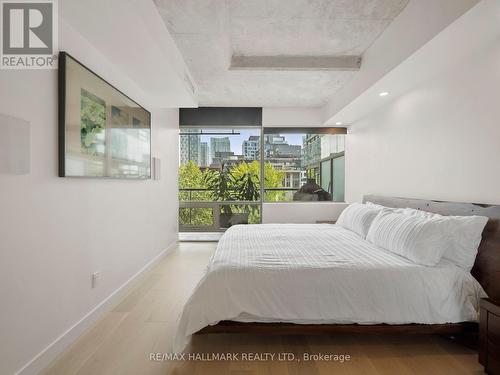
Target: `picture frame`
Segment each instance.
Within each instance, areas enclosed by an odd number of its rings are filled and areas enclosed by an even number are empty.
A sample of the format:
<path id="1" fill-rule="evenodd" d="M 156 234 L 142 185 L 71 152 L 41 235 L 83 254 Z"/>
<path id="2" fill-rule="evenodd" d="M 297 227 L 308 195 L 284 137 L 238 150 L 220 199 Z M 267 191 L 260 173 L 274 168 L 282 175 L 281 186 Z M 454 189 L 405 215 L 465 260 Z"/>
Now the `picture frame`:
<path id="1" fill-rule="evenodd" d="M 59 55 L 58 89 L 59 99 L 59 177 L 113 178 L 118 179 L 151 179 L 152 172 L 151 151 L 151 116 L 150 112 L 63 50 Z"/>

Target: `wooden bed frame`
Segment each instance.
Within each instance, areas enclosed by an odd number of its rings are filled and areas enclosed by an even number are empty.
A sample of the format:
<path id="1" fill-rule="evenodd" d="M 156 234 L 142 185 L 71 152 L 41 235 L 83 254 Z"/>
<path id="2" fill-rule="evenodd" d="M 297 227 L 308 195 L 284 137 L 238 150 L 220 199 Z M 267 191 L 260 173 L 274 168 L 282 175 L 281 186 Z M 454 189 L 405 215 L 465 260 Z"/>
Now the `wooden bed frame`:
<path id="1" fill-rule="evenodd" d="M 397 198 L 369 195 L 364 197 L 363 202 L 371 202 L 394 208 L 404 208 L 408 207 L 420 210 L 446 215 L 470 216 L 475 215 L 485 216 L 490 218 L 483 232 L 483 236 L 473 268 L 471 272 L 482 286 L 490 298 L 494 300 L 500 300 L 500 206 L 479 204 L 448 202 L 414 199 Z M 370 325 L 348 324 L 303 324 L 281 323 L 243 323 L 231 321 L 222 321 L 215 325 L 206 327 L 197 332 L 197 334 L 219 333 L 247 333 L 273 335 L 289 335 L 345 334 L 445 334 L 449 335 L 466 334 L 478 331 L 478 324 L 474 322 L 468 322 L 449 324 L 437 324 L 433 325 L 417 324 L 394 325 L 382 324 Z"/>

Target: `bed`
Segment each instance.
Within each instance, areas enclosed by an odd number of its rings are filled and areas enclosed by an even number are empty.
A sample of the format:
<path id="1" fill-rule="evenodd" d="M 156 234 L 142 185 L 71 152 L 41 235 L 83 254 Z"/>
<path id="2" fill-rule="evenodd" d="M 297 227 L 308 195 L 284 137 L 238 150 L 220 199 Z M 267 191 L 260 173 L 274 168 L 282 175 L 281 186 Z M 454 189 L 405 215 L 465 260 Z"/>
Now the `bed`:
<path id="1" fill-rule="evenodd" d="M 499 230 L 500 206 L 491 206 L 368 196 L 363 200 L 391 207 L 409 207 L 447 215 L 480 215 L 489 217 L 473 270 L 468 272 L 443 259 L 434 267 L 422 266 L 369 243 L 353 232 L 336 225 L 314 224 L 289 224 L 243 225 L 230 228 L 221 239 L 204 275 L 186 304 L 180 319 L 174 350 L 181 351 L 194 333 L 243 332 L 278 334 L 360 332 L 457 333 L 474 329 L 478 318 L 479 299 L 487 296 L 500 298 L 500 245 Z"/>

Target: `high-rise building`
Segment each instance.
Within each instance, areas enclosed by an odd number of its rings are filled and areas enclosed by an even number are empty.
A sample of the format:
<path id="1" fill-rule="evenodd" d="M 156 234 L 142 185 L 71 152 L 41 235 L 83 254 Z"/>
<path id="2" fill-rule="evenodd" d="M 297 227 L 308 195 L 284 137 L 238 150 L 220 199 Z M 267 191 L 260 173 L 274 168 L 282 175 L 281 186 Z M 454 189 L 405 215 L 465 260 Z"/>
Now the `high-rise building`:
<path id="1" fill-rule="evenodd" d="M 332 154 L 337 154 L 345 151 L 345 135 L 326 135 L 321 138 L 321 159 L 329 156 Z"/>
<path id="2" fill-rule="evenodd" d="M 212 163 L 215 157 L 217 152 L 230 152 L 231 150 L 230 141 L 229 137 L 224 137 L 220 138 L 210 138 L 210 154 L 211 158 L 210 163 Z"/>
<path id="3" fill-rule="evenodd" d="M 200 145 L 200 152 L 199 163 L 200 167 L 205 167 L 209 166 L 209 150 L 208 143 L 206 142 L 201 142 Z"/>
<path id="4" fill-rule="evenodd" d="M 183 133 L 180 137 L 180 161 L 181 165 L 187 164 L 190 160 L 199 165 L 200 151 L 201 136 L 196 133 L 200 133 L 198 129 L 183 129 L 182 132 Z M 187 133 L 193 133 L 192 135 Z"/>
<path id="5" fill-rule="evenodd" d="M 258 136 L 250 136 L 248 140 L 243 141 L 242 148 L 242 152 L 244 159 L 251 160 L 257 160 L 259 159 L 260 151 L 260 137 Z"/>
<path id="6" fill-rule="evenodd" d="M 303 164 L 307 166 L 318 163 L 322 159 L 326 158 L 333 154 L 337 154 L 343 152 L 345 148 L 345 136 L 341 135 L 329 135 L 311 134 L 303 137 Z"/>
<path id="7" fill-rule="evenodd" d="M 321 143 L 322 135 L 318 134 L 309 134 L 304 136 L 303 137 L 302 164 L 307 168 L 311 166 L 319 163 L 321 159 Z"/>
<path id="8" fill-rule="evenodd" d="M 268 134 L 264 136 L 264 140 L 265 144 L 287 144 L 287 142 L 285 136 L 282 136 L 278 134 Z"/>
<path id="9" fill-rule="evenodd" d="M 264 136 L 264 154 L 266 158 L 275 157 L 283 157 L 281 156 L 290 157 L 300 157 L 301 149 L 301 145 L 289 145 L 285 137 L 278 134 L 269 134 Z"/>
<path id="10" fill-rule="evenodd" d="M 284 173 L 283 180 L 281 186 L 297 189 L 301 186 L 301 145 L 289 145 L 286 137 L 278 134 L 264 135 L 264 150 L 266 162 L 271 164 L 276 169 Z"/>
<path id="11" fill-rule="evenodd" d="M 266 157 L 279 157 L 300 158 L 301 155 L 302 146 L 298 145 L 280 144 L 275 144 L 267 145 L 266 150 Z"/>

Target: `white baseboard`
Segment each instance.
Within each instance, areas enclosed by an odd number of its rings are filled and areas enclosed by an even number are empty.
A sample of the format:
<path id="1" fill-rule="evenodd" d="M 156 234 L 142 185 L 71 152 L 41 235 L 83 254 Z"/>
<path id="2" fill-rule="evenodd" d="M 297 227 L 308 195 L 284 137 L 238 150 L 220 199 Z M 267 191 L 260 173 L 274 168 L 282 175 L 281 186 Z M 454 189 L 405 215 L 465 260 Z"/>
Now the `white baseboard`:
<path id="1" fill-rule="evenodd" d="M 51 343 L 19 370 L 14 375 L 34 375 L 39 373 L 44 369 L 65 350 L 72 344 L 89 328 L 107 312 L 109 311 L 125 297 L 132 287 L 138 284 L 149 270 L 153 268 L 162 258 L 173 250 L 178 241 L 176 241 L 163 250 L 123 284 L 114 291 L 105 299 L 89 312 L 80 320 Z"/>

